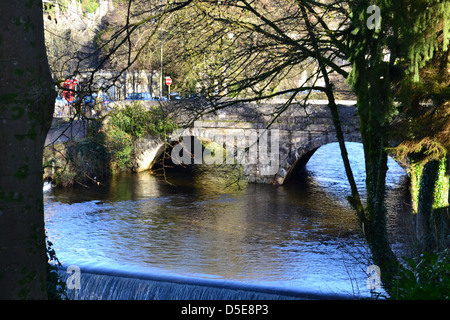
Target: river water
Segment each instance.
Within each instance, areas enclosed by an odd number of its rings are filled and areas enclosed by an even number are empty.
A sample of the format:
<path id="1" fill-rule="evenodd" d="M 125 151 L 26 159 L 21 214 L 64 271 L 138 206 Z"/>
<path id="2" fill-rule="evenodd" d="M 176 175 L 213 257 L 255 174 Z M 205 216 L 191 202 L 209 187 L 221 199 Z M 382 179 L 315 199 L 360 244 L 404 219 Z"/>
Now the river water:
<path id="1" fill-rule="evenodd" d="M 238 176 L 239 171 L 229 166 L 215 167 L 204 165 L 166 170 L 164 178 L 160 172 L 146 172 L 136 175 L 126 174 L 115 177 L 99 187 L 49 190 L 44 193 L 46 229 L 58 257 L 62 263 L 99 265 L 122 269 L 170 273 L 201 278 L 213 278 L 327 293 L 341 293 L 368 296 L 366 268 L 371 264 L 354 213 L 345 200 L 349 190 L 337 144 L 330 144 L 319 148 L 308 163 L 305 173 L 284 186 L 248 184 Z M 405 196 L 406 172 L 390 158 L 388 176 L 390 212 L 394 212 Z M 348 142 L 350 158 L 360 189 L 364 190 L 364 167 L 362 145 Z"/>

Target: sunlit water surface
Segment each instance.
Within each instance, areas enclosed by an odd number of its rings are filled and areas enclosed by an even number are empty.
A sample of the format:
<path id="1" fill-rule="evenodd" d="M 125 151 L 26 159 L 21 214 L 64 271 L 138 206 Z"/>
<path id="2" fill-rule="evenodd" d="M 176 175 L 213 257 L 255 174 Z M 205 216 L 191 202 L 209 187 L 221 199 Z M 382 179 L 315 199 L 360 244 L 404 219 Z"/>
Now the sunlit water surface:
<path id="1" fill-rule="evenodd" d="M 103 187 L 79 188 L 67 190 L 53 189 L 45 192 L 45 217 L 47 232 L 60 261 L 71 264 L 102 265 L 115 268 L 158 271 L 203 278 L 215 278 L 329 293 L 344 293 L 364 296 L 368 294 L 366 269 L 370 264 L 366 248 L 361 238 L 355 216 L 345 200 L 349 189 L 337 144 L 329 144 L 319 149 L 310 160 L 303 177 L 283 186 L 240 183 L 229 185 L 230 179 L 237 174 L 228 167 L 195 166 L 190 170 L 166 171 L 168 183 L 156 174 L 145 173 L 115 177 Z M 405 172 L 390 158 L 389 163 L 388 183 L 394 210 L 404 193 Z M 364 171 L 363 152 L 360 144 L 348 143 L 348 148 L 359 187 L 364 190 Z"/>

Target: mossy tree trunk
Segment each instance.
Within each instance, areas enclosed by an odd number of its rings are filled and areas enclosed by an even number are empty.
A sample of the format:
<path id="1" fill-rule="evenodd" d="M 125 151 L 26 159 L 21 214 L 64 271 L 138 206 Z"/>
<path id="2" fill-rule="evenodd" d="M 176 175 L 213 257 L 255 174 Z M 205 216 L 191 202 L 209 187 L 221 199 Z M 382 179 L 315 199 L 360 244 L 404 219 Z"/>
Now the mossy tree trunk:
<path id="1" fill-rule="evenodd" d="M 43 173 L 42 163 L 44 142 L 51 123 L 55 98 L 54 85 L 52 81 L 46 55 L 43 24 L 42 1 L 22 0 L 18 1 L 0 1 L 0 8 L 0 146 L 0 299 L 47 299 L 46 279 L 47 269 L 47 261 L 44 222 L 43 193 Z"/>
<path id="2" fill-rule="evenodd" d="M 419 163 L 414 163 L 410 172 L 411 180 L 411 193 L 414 212 L 416 215 L 416 233 L 419 244 L 419 250 L 427 252 L 433 252 L 442 248 L 445 244 L 445 231 L 448 226 L 446 224 L 446 218 L 449 208 L 449 182 L 448 161 L 446 157 L 442 159 L 429 161 L 425 164 Z"/>

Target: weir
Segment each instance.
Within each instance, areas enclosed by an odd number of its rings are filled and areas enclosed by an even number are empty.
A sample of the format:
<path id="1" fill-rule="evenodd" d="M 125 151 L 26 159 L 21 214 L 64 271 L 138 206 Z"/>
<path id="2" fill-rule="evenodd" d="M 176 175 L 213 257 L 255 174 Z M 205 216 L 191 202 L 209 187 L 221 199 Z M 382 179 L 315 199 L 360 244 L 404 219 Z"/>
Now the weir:
<path id="1" fill-rule="evenodd" d="M 69 299 L 74 300 L 326 300 L 355 299 L 354 296 L 338 294 L 325 294 L 318 292 L 311 292 L 265 285 L 258 285 L 220 279 L 211 279 L 197 278 L 178 275 L 141 271 L 131 271 L 101 267 L 81 267 L 79 274 L 67 272 L 68 266 L 64 265 L 57 270 L 64 282 L 69 284 L 67 291 Z M 79 281 L 77 285 L 73 288 L 75 281 Z"/>

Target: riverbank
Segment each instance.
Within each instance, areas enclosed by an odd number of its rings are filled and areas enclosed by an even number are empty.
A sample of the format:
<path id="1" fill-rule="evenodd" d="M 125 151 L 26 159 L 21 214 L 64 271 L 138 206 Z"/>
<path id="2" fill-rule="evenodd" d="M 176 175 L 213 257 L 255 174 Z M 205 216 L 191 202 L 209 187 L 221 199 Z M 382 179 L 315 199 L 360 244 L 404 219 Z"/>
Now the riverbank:
<path id="1" fill-rule="evenodd" d="M 136 141 L 145 135 L 163 138 L 166 132 L 172 132 L 176 127 L 175 123 L 158 107 L 146 108 L 138 102 L 114 110 L 105 118 L 101 120 L 87 120 L 80 123 L 62 124 L 66 130 L 64 135 L 58 136 L 58 130 L 54 130 L 52 137 L 44 149 L 44 181 L 50 182 L 57 187 L 70 187 L 76 184 L 81 185 L 95 184 L 100 185 L 103 180 L 116 173 L 133 171 L 134 167 Z M 77 129 L 78 134 L 69 136 L 68 133 L 73 132 L 74 128 Z M 83 126 L 83 134 L 78 133 Z"/>

